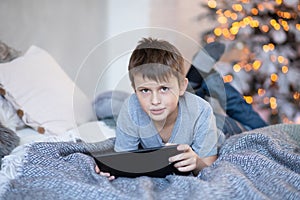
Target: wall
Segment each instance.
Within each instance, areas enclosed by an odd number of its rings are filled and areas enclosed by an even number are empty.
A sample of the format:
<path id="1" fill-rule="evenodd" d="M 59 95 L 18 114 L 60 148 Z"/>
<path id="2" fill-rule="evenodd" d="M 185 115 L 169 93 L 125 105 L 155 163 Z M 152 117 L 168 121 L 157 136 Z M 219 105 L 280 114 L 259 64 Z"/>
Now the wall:
<path id="1" fill-rule="evenodd" d="M 205 22 L 197 20 L 197 16 L 202 12 L 200 4 L 201 0 L 119 0 L 26 0 L 0 0 L 0 39 L 15 48 L 24 52 L 33 44 L 41 47 L 47 50 L 58 62 L 72 79 L 76 81 L 83 90 L 91 97 L 102 91 L 109 89 L 117 89 L 131 91 L 127 76 L 127 65 L 130 53 L 141 37 L 153 36 L 168 40 L 173 43 L 181 50 L 189 62 L 192 56 L 198 49 L 199 34 L 205 26 Z"/>
<path id="2" fill-rule="evenodd" d="M 0 0 L 0 19 L 1 23 L 0 30 L 0 39 L 6 42 L 12 46 L 24 52 L 28 49 L 30 45 L 36 45 L 46 49 L 63 66 L 65 70 L 71 77 L 75 76 L 78 66 L 93 46 L 103 40 L 105 36 L 106 24 L 105 17 L 107 16 L 106 11 L 106 1 L 90 0 L 86 4 L 81 0 L 6 0 Z"/>
<path id="3" fill-rule="evenodd" d="M 192 56 L 199 50 L 200 46 L 200 33 L 205 31 L 211 28 L 207 25 L 212 22 L 207 20 L 209 19 L 198 18 L 207 11 L 200 5 L 206 3 L 206 1 L 200 0 L 163 0 L 165 1 L 157 0 L 151 0 L 151 26 L 156 27 L 165 28 L 173 30 L 178 31 L 177 38 L 167 38 L 177 44 L 177 46 L 181 47 L 181 52 L 185 55 L 187 60 L 191 61 Z M 180 36 L 186 38 L 186 40 L 179 40 Z M 188 40 L 188 44 L 186 43 Z"/>
<path id="4" fill-rule="evenodd" d="M 186 64 L 188 68 L 193 55 L 199 50 L 200 33 L 209 28 L 207 19 L 203 19 L 199 20 L 199 15 L 205 12 L 201 6 L 202 0 L 162 0 L 130 0 L 126 1 L 114 0 L 110 0 L 108 3 L 109 20 L 108 25 L 108 33 L 109 37 L 102 46 L 109 46 L 107 58 L 109 60 L 104 71 L 99 78 L 97 91 L 101 90 L 104 88 L 132 91 L 127 74 L 127 65 L 130 54 L 137 43 L 142 37 L 150 36 L 168 40 L 178 47 L 186 59 Z"/>

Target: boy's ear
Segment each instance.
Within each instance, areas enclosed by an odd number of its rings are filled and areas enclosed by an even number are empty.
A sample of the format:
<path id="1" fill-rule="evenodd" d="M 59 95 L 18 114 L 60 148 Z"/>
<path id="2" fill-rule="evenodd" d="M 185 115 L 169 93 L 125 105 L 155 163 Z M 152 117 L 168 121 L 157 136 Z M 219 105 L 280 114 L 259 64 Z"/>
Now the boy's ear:
<path id="1" fill-rule="evenodd" d="M 188 84 L 188 80 L 189 79 L 185 78 L 184 79 L 180 85 L 180 91 L 179 95 L 182 96 L 185 92 L 187 88 Z"/>

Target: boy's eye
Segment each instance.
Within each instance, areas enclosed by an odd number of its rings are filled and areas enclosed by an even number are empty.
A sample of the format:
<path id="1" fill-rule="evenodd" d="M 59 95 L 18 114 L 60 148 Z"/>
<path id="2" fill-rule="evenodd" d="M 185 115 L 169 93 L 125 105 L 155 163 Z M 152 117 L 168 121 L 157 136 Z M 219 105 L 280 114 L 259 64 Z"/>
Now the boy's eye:
<path id="1" fill-rule="evenodd" d="M 141 89 L 140 92 L 145 93 L 149 92 L 149 89 Z"/>
<path id="2" fill-rule="evenodd" d="M 169 90 L 169 87 L 162 87 L 161 90 L 163 92 L 165 92 Z"/>

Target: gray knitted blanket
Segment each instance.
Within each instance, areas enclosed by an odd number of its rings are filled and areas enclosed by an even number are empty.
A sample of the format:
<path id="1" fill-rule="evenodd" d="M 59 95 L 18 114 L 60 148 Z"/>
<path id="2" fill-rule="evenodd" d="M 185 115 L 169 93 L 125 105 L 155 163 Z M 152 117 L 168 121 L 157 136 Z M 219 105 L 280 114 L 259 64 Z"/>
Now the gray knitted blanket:
<path id="1" fill-rule="evenodd" d="M 20 175 L 9 183 L 6 191 L 0 199 L 69 199 L 82 199 L 86 200 L 93 199 L 164 199 L 168 200 L 173 199 L 287 199 L 300 199 L 300 125 L 287 125 L 279 124 L 229 137 L 221 148 L 218 160 L 210 167 L 204 169 L 198 177 L 170 175 L 165 178 L 140 177 L 136 178 L 118 178 L 113 181 L 109 181 L 94 172 L 94 159 L 82 153 L 98 149 L 105 151 L 112 148 L 114 140 L 110 139 L 103 142 L 93 144 L 75 143 L 35 143 L 28 148 Z"/>

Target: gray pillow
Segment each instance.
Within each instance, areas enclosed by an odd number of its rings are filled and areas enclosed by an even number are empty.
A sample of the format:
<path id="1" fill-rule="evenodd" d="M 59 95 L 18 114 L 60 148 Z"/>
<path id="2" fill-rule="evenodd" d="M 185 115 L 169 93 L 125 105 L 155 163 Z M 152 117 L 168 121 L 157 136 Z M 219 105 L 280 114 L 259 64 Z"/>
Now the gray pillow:
<path id="1" fill-rule="evenodd" d="M 95 99 L 93 103 L 93 106 L 95 110 L 96 115 L 99 121 L 100 120 L 109 118 L 113 118 L 117 117 L 120 111 L 122 105 L 126 98 L 131 94 L 123 91 L 119 91 L 115 90 L 115 91 L 110 90 L 99 94 Z"/>

